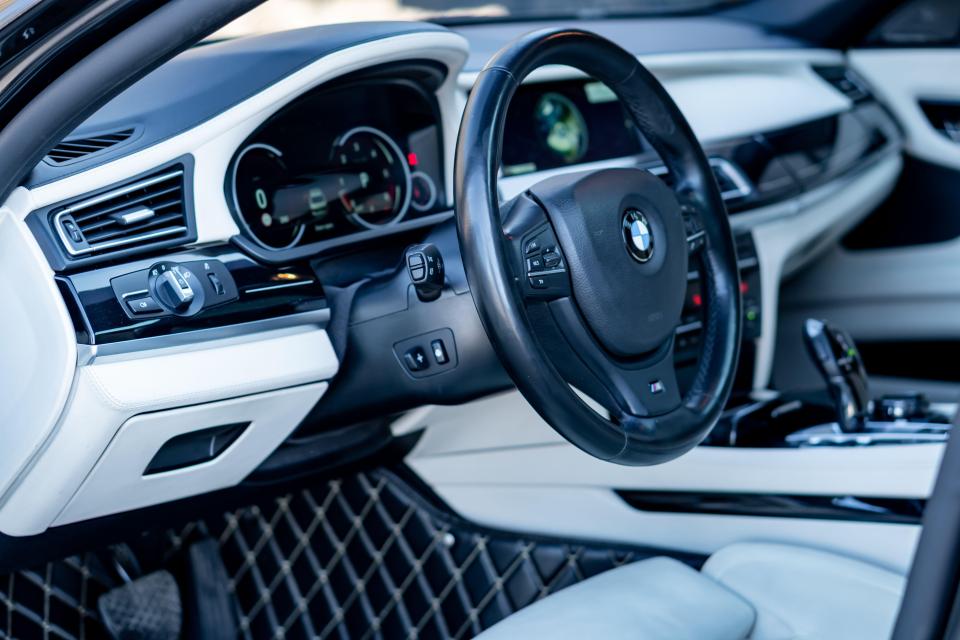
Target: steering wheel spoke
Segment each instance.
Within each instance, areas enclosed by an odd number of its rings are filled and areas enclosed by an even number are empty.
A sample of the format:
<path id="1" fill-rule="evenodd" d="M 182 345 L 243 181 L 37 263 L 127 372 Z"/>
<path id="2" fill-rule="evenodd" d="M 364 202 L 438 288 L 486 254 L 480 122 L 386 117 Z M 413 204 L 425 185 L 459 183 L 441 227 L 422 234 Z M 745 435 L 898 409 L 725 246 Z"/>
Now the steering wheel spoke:
<path id="1" fill-rule="evenodd" d="M 680 406 L 682 399 L 674 365 L 674 342 L 672 337 L 657 349 L 643 357 L 626 361 L 619 359 L 602 349 L 583 322 L 572 301 L 567 298 L 551 303 L 550 307 L 553 317 L 570 348 L 566 359 L 576 358 L 578 362 L 566 362 L 561 358 L 559 368 L 571 384 L 579 388 L 608 409 L 613 416 L 644 418 L 666 414 Z"/>
<path id="2" fill-rule="evenodd" d="M 557 238 L 543 209 L 532 199 L 523 194 L 504 207 L 509 209 L 504 222 L 504 233 L 510 248 L 516 280 L 526 302 L 543 302 L 571 296 L 571 290 L 567 262 Z"/>

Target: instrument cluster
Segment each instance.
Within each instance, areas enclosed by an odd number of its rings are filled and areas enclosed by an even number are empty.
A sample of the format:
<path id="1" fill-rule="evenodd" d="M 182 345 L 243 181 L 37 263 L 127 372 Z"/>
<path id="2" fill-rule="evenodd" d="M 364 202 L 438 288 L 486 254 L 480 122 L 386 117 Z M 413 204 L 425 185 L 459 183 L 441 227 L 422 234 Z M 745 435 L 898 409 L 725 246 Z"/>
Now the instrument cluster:
<path id="1" fill-rule="evenodd" d="M 415 82 L 399 81 L 360 81 L 322 88 L 303 96 L 272 117 L 241 146 L 233 158 L 227 178 L 227 200 L 243 233 L 266 250 L 282 250 L 307 246 L 365 231 L 384 230 L 448 209 L 443 189 L 441 132 L 434 97 Z"/>

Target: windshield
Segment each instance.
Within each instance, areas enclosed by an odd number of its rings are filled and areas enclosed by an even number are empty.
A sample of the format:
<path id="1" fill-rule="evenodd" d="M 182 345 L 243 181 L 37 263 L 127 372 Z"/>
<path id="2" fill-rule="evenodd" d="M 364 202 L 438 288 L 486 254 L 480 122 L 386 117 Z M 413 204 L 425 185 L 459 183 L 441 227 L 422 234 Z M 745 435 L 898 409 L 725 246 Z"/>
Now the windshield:
<path id="1" fill-rule="evenodd" d="M 441 22 L 457 22 L 512 19 L 593 18 L 627 15 L 659 15 L 709 11 L 740 3 L 746 0 L 499 0 L 492 2 L 481 0 L 270 0 L 232 23 L 212 37 L 223 38 L 284 30 L 314 25 L 377 20 L 433 20 Z"/>

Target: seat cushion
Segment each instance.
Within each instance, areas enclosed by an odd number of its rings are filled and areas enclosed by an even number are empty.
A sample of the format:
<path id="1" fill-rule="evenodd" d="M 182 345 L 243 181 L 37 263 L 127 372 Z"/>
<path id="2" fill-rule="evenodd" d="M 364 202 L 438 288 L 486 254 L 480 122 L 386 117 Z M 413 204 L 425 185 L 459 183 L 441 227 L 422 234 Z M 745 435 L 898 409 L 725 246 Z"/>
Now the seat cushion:
<path id="1" fill-rule="evenodd" d="M 741 640 L 747 637 L 753 625 L 755 615 L 750 605 L 737 595 L 684 564 L 665 557 L 658 557 L 614 569 L 562 590 L 514 614 L 477 637 L 483 640 L 515 640 L 519 638 L 550 638 L 554 640 L 594 638 L 609 640 Z"/>
<path id="2" fill-rule="evenodd" d="M 738 543 L 720 550 L 707 561 L 702 571 L 750 602 L 757 614 L 756 624 L 750 636 L 752 640 L 878 640 L 890 637 L 905 587 L 905 577 L 870 564 L 825 552 L 791 545 L 753 543 Z"/>

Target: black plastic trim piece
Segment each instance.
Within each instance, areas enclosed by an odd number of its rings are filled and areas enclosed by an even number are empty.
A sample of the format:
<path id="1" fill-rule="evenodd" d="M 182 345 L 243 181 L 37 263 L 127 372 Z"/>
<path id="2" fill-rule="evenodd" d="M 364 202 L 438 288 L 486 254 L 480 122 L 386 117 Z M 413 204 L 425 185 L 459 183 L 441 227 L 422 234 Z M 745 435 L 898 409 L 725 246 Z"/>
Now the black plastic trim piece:
<path id="1" fill-rule="evenodd" d="M 956 203 L 960 201 L 960 171 L 905 155 L 903 168 L 896 186 L 887 200 L 843 238 L 844 248 L 858 251 L 923 245 L 946 242 L 960 237 L 960 216 L 955 215 Z"/>
<path id="2" fill-rule="evenodd" d="M 853 496 L 813 496 L 773 494 L 678 492 L 661 492 L 630 490 L 616 490 L 616 495 L 633 508 L 645 512 L 756 517 L 766 517 L 848 521 L 915 525 L 920 523 L 925 505 L 924 499 L 859 497 Z"/>

